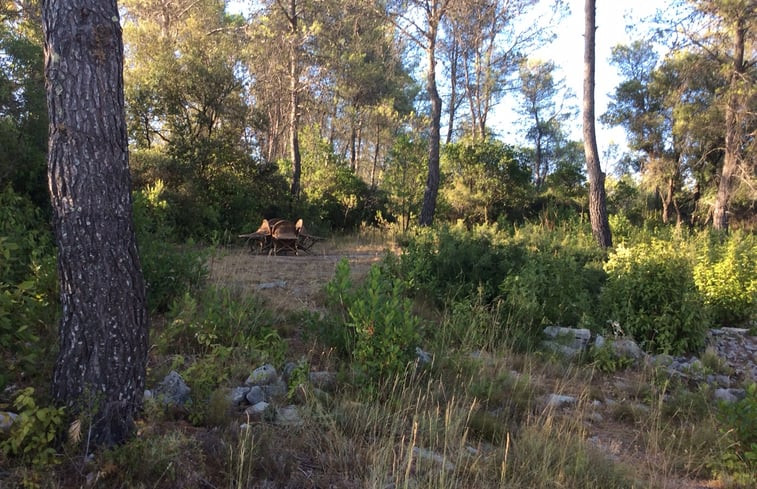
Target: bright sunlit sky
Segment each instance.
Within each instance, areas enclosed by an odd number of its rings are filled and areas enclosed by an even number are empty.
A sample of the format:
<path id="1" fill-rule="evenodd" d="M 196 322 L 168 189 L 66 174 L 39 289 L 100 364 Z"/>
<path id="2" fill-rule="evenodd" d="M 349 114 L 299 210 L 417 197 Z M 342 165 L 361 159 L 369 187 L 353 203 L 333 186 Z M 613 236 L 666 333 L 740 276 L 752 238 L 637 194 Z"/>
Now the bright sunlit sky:
<path id="1" fill-rule="evenodd" d="M 665 2 L 658 0 L 597 0 L 596 25 L 596 65 L 595 112 L 598 117 L 606 111 L 610 95 L 620 80 L 614 67 L 609 64 L 611 48 L 618 44 L 628 44 L 642 33 L 627 32 L 626 25 L 638 25 L 641 19 L 648 17 Z M 544 60 L 554 60 L 560 71 L 555 74 L 556 78 L 564 77 L 568 88 L 575 94 L 574 105 L 580 109 L 583 82 L 584 22 L 584 0 L 566 0 L 571 14 L 558 26 L 556 40 L 538 51 L 532 57 Z M 489 119 L 494 132 L 508 143 L 523 143 L 514 100 L 506 98 L 497 105 Z M 619 145 L 621 151 L 625 150 L 625 139 L 623 130 L 619 128 L 605 128 L 597 121 L 597 137 L 601 156 L 613 142 Z M 247 0 L 231 0 L 228 9 L 233 12 L 247 11 L 254 2 Z M 583 139 L 580 113 L 571 127 L 571 138 L 577 140 Z M 612 161 L 601 158 L 605 171 L 612 166 Z"/>

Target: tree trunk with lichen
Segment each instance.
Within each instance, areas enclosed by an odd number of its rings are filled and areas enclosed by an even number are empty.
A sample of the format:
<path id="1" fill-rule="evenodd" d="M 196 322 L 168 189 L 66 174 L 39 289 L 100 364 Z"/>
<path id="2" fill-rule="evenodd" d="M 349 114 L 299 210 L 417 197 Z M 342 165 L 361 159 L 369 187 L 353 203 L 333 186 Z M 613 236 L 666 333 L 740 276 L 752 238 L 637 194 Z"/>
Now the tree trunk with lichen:
<path id="1" fill-rule="evenodd" d="M 62 313 L 59 329 L 60 350 L 53 377 L 53 394 L 69 415 L 80 420 L 92 444 L 105 446 L 121 443 L 133 433 L 135 415 L 143 399 L 147 353 L 148 323 L 145 292 L 133 224 L 123 90 L 123 42 L 116 0 L 45 0 L 43 4 L 43 22 L 45 37 L 45 68 L 50 125 L 49 130 L 48 176 L 55 235 L 58 247 L 58 267 Z"/>

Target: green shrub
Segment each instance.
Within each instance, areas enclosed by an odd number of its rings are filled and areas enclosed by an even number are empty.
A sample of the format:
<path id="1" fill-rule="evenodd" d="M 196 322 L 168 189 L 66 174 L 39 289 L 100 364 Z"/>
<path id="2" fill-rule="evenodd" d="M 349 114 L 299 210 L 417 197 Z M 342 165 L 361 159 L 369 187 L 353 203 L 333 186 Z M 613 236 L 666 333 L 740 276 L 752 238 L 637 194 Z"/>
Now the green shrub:
<path id="1" fill-rule="evenodd" d="M 351 345 L 349 353 L 359 373 L 374 379 L 400 373 L 413 358 L 415 349 L 419 341 L 419 319 L 412 313 L 412 302 L 404 296 L 404 289 L 400 281 L 391 278 L 379 267 L 373 264 L 364 284 L 354 289 L 349 278 L 349 263 L 343 258 L 337 265 L 334 279 L 326 287 L 329 303 L 341 309 L 342 323 L 347 331 L 347 342 Z"/>
<path id="2" fill-rule="evenodd" d="M 410 288 L 416 291 L 422 291 L 429 294 L 441 303 L 452 297 L 470 297 L 481 292 L 487 302 L 491 302 L 498 294 L 498 287 L 508 274 L 519 268 L 525 260 L 526 252 L 523 246 L 509 243 L 483 228 L 472 233 L 460 227 L 443 228 L 422 230 L 409 237 L 400 260 L 399 272 Z"/>
<path id="3" fill-rule="evenodd" d="M 51 232 L 40 211 L 27 199 L 16 194 L 8 188 L 0 192 L 0 348 L 9 353 L 0 357 L 0 391 L 15 374 L 36 375 L 45 375 L 39 365 L 40 360 L 54 357 L 50 350 L 56 344 L 54 326 L 57 313 L 58 295 L 55 255 Z"/>
<path id="4" fill-rule="evenodd" d="M 733 403 L 721 402 L 717 415 L 722 431 L 730 442 L 729 448 L 723 453 L 721 459 L 715 463 L 715 471 L 721 475 L 728 475 L 745 487 L 751 487 L 756 482 L 755 477 L 757 473 L 757 384 L 753 383 L 747 387 L 745 398 Z"/>
<path id="5" fill-rule="evenodd" d="M 683 246 L 678 242 L 653 240 L 647 244 L 643 243 L 629 248 L 621 246 L 611 254 L 604 268 L 608 275 L 607 283 L 602 291 L 600 299 L 602 312 L 608 321 L 618 322 L 625 334 L 632 336 L 646 352 L 678 354 L 696 351 L 704 345 L 705 335 L 709 325 L 707 313 L 694 283 L 690 261 Z"/>
<path id="6" fill-rule="evenodd" d="M 736 231 L 721 242 L 716 241 L 716 237 L 708 235 L 698 241 L 703 241 L 694 271 L 695 282 L 715 322 L 724 325 L 744 323 L 757 317 L 757 255 L 757 235 Z"/>
<path id="7" fill-rule="evenodd" d="M 582 266 L 569 251 L 559 253 L 539 252 L 530 254 L 523 267 L 507 276 L 500 286 L 500 291 L 506 304 L 510 306 L 512 319 L 526 328 L 539 327 L 544 325 L 555 324 L 572 327 L 578 326 L 586 316 L 593 311 L 596 298 L 592 293 L 592 289 L 598 289 L 600 285 L 591 283 L 601 279 L 590 266 Z"/>
<path id="8" fill-rule="evenodd" d="M 43 466 L 56 463 L 57 459 L 54 444 L 63 427 L 64 408 L 46 407 L 39 407 L 34 397 L 34 388 L 29 387 L 22 390 L 17 396 L 14 402 L 14 408 L 19 411 L 18 417 L 11 427 L 9 437 L 0 444 L 0 448 L 7 455 L 20 457 L 24 463 L 29 463 L 35 466 Z"/>
<path id="9" fill-rule="evenodd" d="M 618 356 L 608 343 L 600 347 L 592 347 L 589 352 L 589 354 L 593 366 L 598 370 L 605 373 L 612 373 L 626 369 L 632 366 L 635 361 L 630 357 Z"/>

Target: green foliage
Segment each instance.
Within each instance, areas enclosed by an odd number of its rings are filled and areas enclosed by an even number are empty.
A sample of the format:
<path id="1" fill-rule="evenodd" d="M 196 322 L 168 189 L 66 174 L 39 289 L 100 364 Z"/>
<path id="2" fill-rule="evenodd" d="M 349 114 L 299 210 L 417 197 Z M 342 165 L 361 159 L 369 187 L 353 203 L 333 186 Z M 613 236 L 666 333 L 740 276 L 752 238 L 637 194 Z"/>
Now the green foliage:
<path id="1" fill-rule="evenodd" d="M 495 233 L 488 233 L 486 227 L 469 232 L 460 226 L 435 229 L 423 229 L 408 237 L 399 265 L 399 273 L 412 290 L 426 292 L 440 303 L 452 297 L 469 297 L 480 292 L 488 303 L 497 296 L 500 283 L 513 271 L 520 269 L 526 258 L 526 251 L 522 246 L 504 241 Z"/>
<path id="2" fill-rule="evenodd" d="M 57 276 L 55 272 L 55 258 L 51 235 L 38 210 L 27 200 L 7 188 L 0 193 L 0 346 L 9 353 L 0 357 L 0 389 L 10 380 L 12 375 L 24 372 L 28 375 L 40 369 L 29 369 L 33 365 L 38 365 L 41 358 L 49 358 L 51 348 L 54 344 L 52 327 L 57 313 L 58 296 L 57 291 Z"/>
<path id="3" fill-rule="evenodd" d="M 727 325 L 745 323 L 757 317 L 757 254 L 757 235 L 736 231 L 721 240 L 716 236 L 705 233 L 697 240 L 700 252 L 693 272 L 695 281 L 716 324 Z"/>
<path id="4" fill-rule="evenodd" d="M 620 356 L 616 354 L 609 344 L 606 344 L 600 347 L 592 347 L 589 353 L 591 360 L 593 366 L 598 370 L 605 373 L 613 373 L 624 370 L 632 366 L 634 362 L 633 358 L 629 357 Z"/>
<path id="5" fill-rule="evenodd" d="M 165 312 L 175 300 L 192 291 L 198 290 L 205 280 L 207 273 L 205 265 L 206 254 L 195 247 L 191 241 L 183 246 L 171 243 L 172 227 L 169 223 L 169 205 L 164 198 L 164 184 L 159 179 L 155 184 L 134 194 L 134 218 L 140 253 L 140 259 L 146 288 L 149 309 L 153 312 Z"/>
<path id="6" fill-rule="evenodd" d="M 188 293 L 175 300 L 167 314 L 168 322 L 155 341 L 160 351 L 167 353 L 190 354 L 208 354 L 219 346 L 242 349 L 248 351 L 257 351 L 264 347 L 271 358 L 280 359 L 283 353 L 280 341 L 272 328 L 272 318 L 259 301 L 253 296 L 238 294 L 223 288 L 209 287 L 194 297 Z"/>
<path id="7" fill-rule="evenodd" d="M 747 387 L 745 398 L 733 403 L 721 402 L 717 415 L 722 431 L 731 443 L 715 466 L 716 471 L 723 475 L 726 474 L 745 487 L 756 482 L 755 477 L 757 473 L 757 384 L 753 383 Z"/>
<path id="8" fill-rule="evenodd" d="M 33 12 L 35 7 L 19 4 L 5 4 L 0 22 L 0 78 L 0 161 L 0 189 L 9 185 L 17 192 L 29 197 L 33 203 L 41 208 L 49 208 L 49 198 L 47 194 L 46 157 L 48 130 L 48 121 L 45 94 L 43 39 L 41 32 L 41 24 Z"/>
<path id="9" fill-rule="evenodd" d="M 201 487 L 210 475 L 205 465 L 205 455 L 199 441 L 181 430 L 170 430 L 164 433 L 151 432 L 148 436 L 135 437 L 126 444 L 100 454 L 102 470 L 99 475 L 103 478 L 103 483 L 109 487 L 149 487 L 155 489 L 168 489 L 180 487 Z"/>
<path id="10" fill-rule="evenodd" d="M 382 191 L 372 189 L 351 170 L 347 161 L 335 154 L 330 143 L 319 136 L 319 127 L 313 125 L 302 130 L 300 139 L 302 154 L 302 190 L 312 214 L 310 219 L 322 222 L 337 230 L 356 230 L 363 223 L 374 223 L 378 213 L 386 214 L 386 197 Z M 287 174 L 289 168 L 283 168 Z"/>
<path id="11" fill-rule="evenodd" d="M 359 373 L 374 379 L 383 378 L 403 371 L 414 356 L 414 350 L 419 342 L 419 319 L 413 314 L 411 301 L 404 296 L 405 291 L 401 282 L 388 276 L 380 267 L 373 265 L 364 284 L 354 288 L 349 278 L 349 263 L 343 258 L 337 265 L 334 279 L 327 285 L 327 294 L 331 305 L 340 306 L 343 323 L 347 329 L 350 347 L 349 354 Z"/>
<path id="12" fill-rule="evenodd" d="M 421 206 L 425 181 L 427 174 L 428 140 L 414 134 L 402 133 L 396 138 L 387 158 L 387 167 L 382 180 L 382 188 L 390 194 L 389 208 L 390 212 L 399 223 L 402 231 L 406 232 Z"/>
<path id="13" fill-rule="evenodd" d="M 578 326 L 582 319 L 594 309 L 595 298 L 591 293 L 592 289 L 597 289 L 600 284 L 590 283 L 599 277 L 568 249 L 561 252 L 534 252 L 529 255 L 527 260 L 519 270 L 506 277 L 499 287 L 506 303 L 512 306 L 511 310 L 524 327 L 557 324 L 573 327 Z"/>
<path id="14" fill-rule="evenodd" d="M 691 264 L 685 245 L 681 242 L 669 241 L 665 242 L 653 239 L 650 243 L 641 243 L 629 248 L 620 245 L 610 256 L 604 268 L 609 277 L 600 297 L 603 318 L 618 322 L 625 333 L 633 337 L 647 352 L 678 354 L 696 351 L 704 345 L 705 334 L 709 324 L 709 318 L 694 283 Z"/>
<path id="15" fill-rule="evenodd" d="M 466 140 L 444 146 L 443 169 L 448 175 L 441 190 L 442 196 L 451 208 L 451 220 L 464 219 L 468 222 L 485 223 L 497 221 L 502 216 L 512 219 L 523 217 L 520 211 L 527 207 L 533 196 L 533 189 L 530 183 L 530 173 L 526 165 L 521 162 L 523 158 L 514 149 L 495 139 L 489 139 L 482 141 L 472 141 Z"/>
<path id="16" fill-rule="evenodd" d="M 54 444 L 63 426 L 64 408 L 40 407 L 34 398 L 34 388 L 28 387 L 19 392 L 14 402 L 14 407 L 18 411 L 18 417 L 11 427 L 9 437 L 0 443 L 0 448 L 7 455 L 20 457 L 24 463 L 29 463 L 35 466 L 46 466 L 57 462 L 56 452 Z"/>

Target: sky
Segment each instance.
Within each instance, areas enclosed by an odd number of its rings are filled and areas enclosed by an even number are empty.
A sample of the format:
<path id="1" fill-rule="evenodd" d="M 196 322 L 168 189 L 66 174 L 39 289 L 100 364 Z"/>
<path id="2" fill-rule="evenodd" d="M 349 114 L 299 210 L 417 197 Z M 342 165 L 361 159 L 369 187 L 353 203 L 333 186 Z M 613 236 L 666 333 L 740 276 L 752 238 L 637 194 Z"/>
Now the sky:
<path id="1" fill-rule="evenodd" d="M 621 81 L 614 66 L 609 63 L 612 47 L 619 44 L 628 44 L 640 36 L 640 32 L 626 33 L 626 24 L 637 24 L 640 20 L 653 14 L 661 5 L 660 0 L 597 0 L 595 50 L 596 59 L 595 88 L 595 113 L 597 117 L 605 112 L 610 101 L 610 95 Z M 564 77 L 568 88 L 576 95 L 575 104 L 579 109 L 582 105 L 584 37 L 584 0 L 566 0 L 571 13 L 558 27 L 556 40 L 535 53 L 534 57 L 546 60 L 553 60 L 560 69 L 556 77 Z M 492 125 L 495 132 L 509 142 L 514 140 L 521 143 L 520 136 L 513 120 L 512 100 L 504 100 L 496 108 L 492 118 Z M 621 152 L 626 149 L 626 142 L 622 128 L 607 128 L 597 121 L 596 130 L 601 157 L 612 143 L 619 144 Z M 571 139 L 582 140 L 582 129 L 580 114 L 572 128 Z M 604 171 L 612 162 L 601 161 Z"/>

